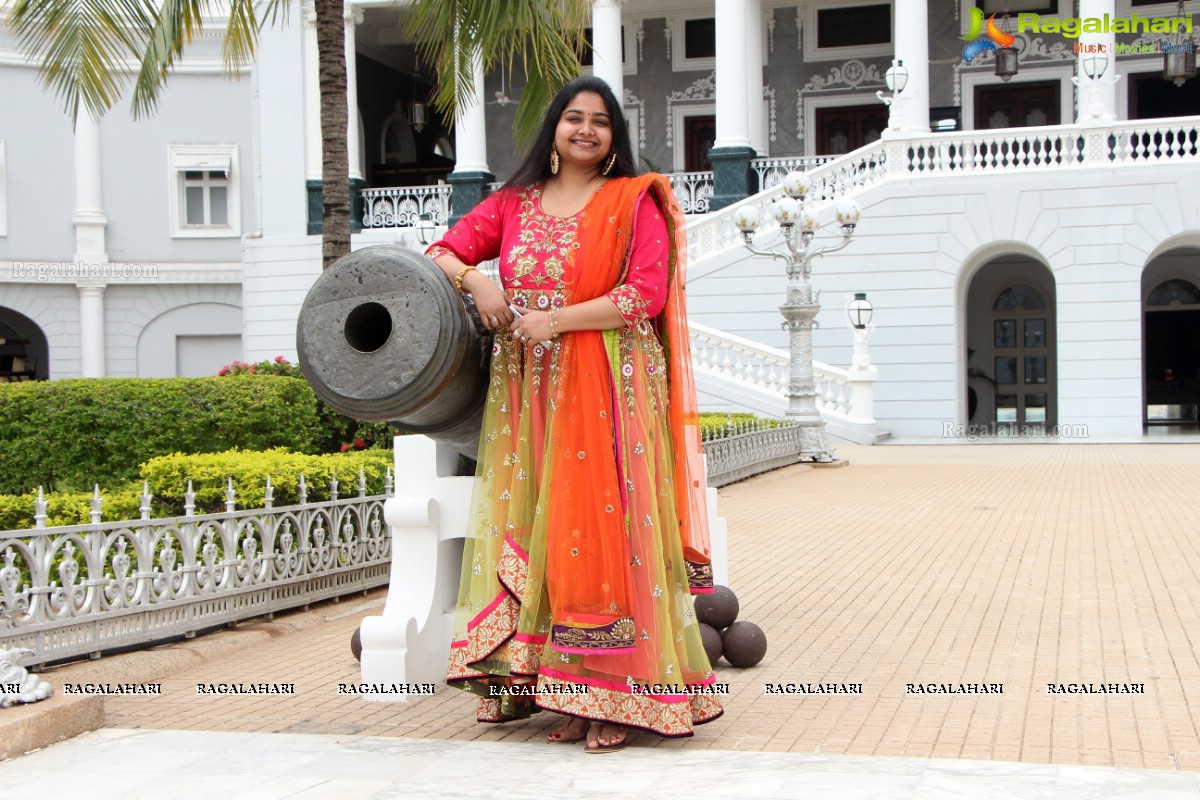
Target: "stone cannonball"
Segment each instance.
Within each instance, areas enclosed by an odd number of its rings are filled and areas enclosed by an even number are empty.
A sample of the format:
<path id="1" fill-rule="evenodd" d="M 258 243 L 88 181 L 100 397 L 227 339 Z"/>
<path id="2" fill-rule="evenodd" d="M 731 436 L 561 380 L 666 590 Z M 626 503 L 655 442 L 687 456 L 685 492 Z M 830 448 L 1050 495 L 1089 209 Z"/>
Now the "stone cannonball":
<path id="1" fill-rule="evenodd" d="M 722 630 L 730 625 L 736 620 L 739 610 L 739 603 L 736 596 L 728 587 L 716 585 L 713 593 L 695 595 L 695 610 L 699 621 L 710 625 L 718 630 Z"/>
<path id="2" fill-rule="evenodd" d="M 352 654 L 356 660 L 361 661 L 362 644 L 361 643 L 361 626 L 353 632 L 350 644 Z"/>
<path id="3" fill-rule="evenodd" d="M 699 627 L 704 648 L 711 666 L 715 667 L 722 655 L 723 648 L 721 635 L 719 631 L 708 624 L 700 623 Z"/>
<path id="4" fill-rule="evenodd" d="M 319 276 L 305 298 L 297 322 L 297 347 L 301 370 L 319 398 L 338 412 L 357 419 L 391 423 L 408 432 L 425 433 L 473 459 L 478 444 L 491 349 L 491 336 L 474 320 L 448 278 L 432 260 L 415 251 L 392 245 L 366 247 L 339 259 Z"/>
<path id="5" fill-rule="evenodd" d="M 767 644 L 765 634 L 756 624 L 746 621 L 738 621 L 729 626 L 722 635 L 724 656 L 729 663 L 740 668 L 747 668 L 758 664 L 766 654 Z"/>

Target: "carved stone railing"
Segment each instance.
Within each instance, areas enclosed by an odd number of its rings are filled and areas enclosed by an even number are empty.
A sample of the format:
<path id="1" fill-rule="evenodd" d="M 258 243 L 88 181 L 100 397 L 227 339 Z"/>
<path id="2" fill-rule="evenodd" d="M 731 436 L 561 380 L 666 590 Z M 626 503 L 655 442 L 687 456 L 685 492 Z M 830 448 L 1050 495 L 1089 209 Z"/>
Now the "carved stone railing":
<path id="1" fill-rule="evenodd" d="M 224 512 L 150 519 L 148 498 L 143 505 L 142 519 L 100 523 L 98 492 L 92 524 L 0 531 L 0 649 L 29 648 L 40 663 L 157 641 L 378 586 L 388 582 L 391 542 L 382 507 L 392 488 L 389 474 L 386 495 L 366 496 L 366 482 L 360 477 L 357 496 L 338 500 L 336 481 L 331 486 L 332 500 L 308 503 L 302 487 L 297 505 L 235 511 L 232 487 L 227 492 L 227 508 Z M 38 503 L 39 524 L 44 524 L 45 503 Z"/>
<path id="2" fill-rule="evenodd" d="M 770 204 L 783 196 L 781 187 L 777 184 L 722 210 L 689 221 L 687 228 L 689 263 L 695 264 L 702 260 L 742 246 L 742 239 L 733 221 L 737 211 L 747 206 L 757 206 L 763 221 L 759 229 L 760 236 L 778 228 L 773 216 L 769 211 Z M 881 141 L 847 154 L 825 162 L 807 171 L 812 183 L 810 199 L 816 203 L 816 210 L 842 196 L 879 182 L 887 175 L 887 155 Z"/>
<path id="3" fill-rule="evenodd" d="M 781 417 L 786 410 L 791 356 L 787 351 L 765 345 L 691 321 L 690 326 L 692 359 L 699 389 L 705 393 L 735 395 L 739 405 L 760 414 Z M 819 362 L 813 362 L 817 407 L 831 432 L 843 438 L 863 443 L 876 441 L 878 435 L 873 410 L 873 386 L 878 372 L 858 373 Z M 723 384 L 725 392 L 717 388 L 717 384 Z"/>
<path id="4" fill-rule="evenodd" d="M 375 228 L 414 228 L 422 214 L 429 214 L 436 226 L 446 226 L 450 213 L 450 200 L 452 187 L 448 185 L 366 189 L 361 191 L 363 202 L 363 227 L 368 229 Z"/>
<path id="5" fill-rule="evenodd" d="M 1108 167 L 1196 161 L 1200 153 L 1200 118 L 1175 119 L 1113 123 L 1097 126 L 1062 126 L 1009 129 L 934 135 L 911 139 L 904 162 L 907 172 L 930 174 L 1002 173 L 1052 168 Z"/>

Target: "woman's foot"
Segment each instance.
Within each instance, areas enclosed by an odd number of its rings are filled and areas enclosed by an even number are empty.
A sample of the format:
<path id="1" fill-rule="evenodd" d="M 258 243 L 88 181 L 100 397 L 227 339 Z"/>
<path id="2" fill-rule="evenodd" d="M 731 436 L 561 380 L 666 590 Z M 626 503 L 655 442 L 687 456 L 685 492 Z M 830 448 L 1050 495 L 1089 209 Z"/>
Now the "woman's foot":
<path id="1" fill-rule="evenodd" d="M 551 728 L 547 735 L 547 742 L 563 744 L 576 742 L 584 739 L 589 726 L 588 721 L 575 717 L 568 717 Z"/>
<path id="2" fill-rule="evenodd" d="M 607 723 L 593 722 L 588 730 L 586 751 L 590 753 L 602 753 L 619 751 L 626 746 L 627 729 L 621 726 Z"/>

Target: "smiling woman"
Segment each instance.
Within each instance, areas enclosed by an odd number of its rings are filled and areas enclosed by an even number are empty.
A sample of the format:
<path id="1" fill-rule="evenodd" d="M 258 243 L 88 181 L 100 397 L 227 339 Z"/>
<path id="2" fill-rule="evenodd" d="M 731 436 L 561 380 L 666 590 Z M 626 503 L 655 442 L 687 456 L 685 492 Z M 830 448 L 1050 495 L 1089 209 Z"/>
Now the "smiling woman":
<path id="1" fill-rule="evenodd" d="M 460 221 L 428 253 L 462 292 L 471 294 L 485 324 L 496 333 L 480 447 L 472 524 L 466 546 L 448 681 L 480 696 L 477 718 L 494 723 L 528 716 L 536 706 L 567 716 L 547 734 L 550 742 L 588 741 L 587 753 L 622 748 L 627 729 L 643 729 L 668 737 L 690 736 L 694 726 L 720 716 L 720 702 L 702 689 L 714 681 L 687 593 L 712 592 L 699 431 L 684 304 L 682 213 L 663 175 L 636 175 L 626 122 L 607 83 L 583 77 L 566 86 L 551 103 L 530 154 L 509 182 Z M 493 283 L 473 266 L 498 256 L 502 286 Z M 633 686 L 667 686 L 660 694 L 635 692 Z"/>

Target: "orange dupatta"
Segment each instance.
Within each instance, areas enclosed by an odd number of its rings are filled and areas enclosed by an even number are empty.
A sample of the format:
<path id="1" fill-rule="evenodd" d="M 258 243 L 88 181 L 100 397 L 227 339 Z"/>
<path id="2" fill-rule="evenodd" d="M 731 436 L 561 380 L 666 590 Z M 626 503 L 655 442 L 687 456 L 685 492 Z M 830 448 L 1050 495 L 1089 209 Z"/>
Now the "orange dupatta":
<path id="1" fill-rule="evenodd" d="M 547 574 L 555 621 L 552 639 L 555 649 L 576 653 L 630 652 L 634 645 L 628 544 L 621 477 L 614 449 L 618 433 L 615 429 L 614 388 L 618 383 L 602 331 L 579 331 L 563 334 L 557 385 L 552 403 L 553 419 L 542 472 L 550 479 L 547 506 Z M 673 448 L 675 510 L 692 593 L 712 592 L 703 460 L 686 319 L 683 216 L 665 176 L 650 174 L 635 178 L 610 180 L 590 202 L 578 236 L 579 247 L 565 265 L 564 278 L 571 304 L 599 297 L 625 281 L 637 207 L 643 194 L 649 191 L 664 211 L 670 236 L 667 303 L 653 323 L 662 343 L 668 367 L 669 427 Z"/>

